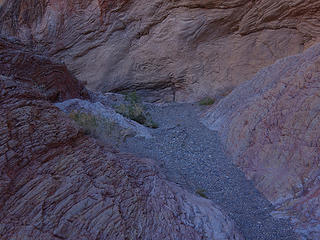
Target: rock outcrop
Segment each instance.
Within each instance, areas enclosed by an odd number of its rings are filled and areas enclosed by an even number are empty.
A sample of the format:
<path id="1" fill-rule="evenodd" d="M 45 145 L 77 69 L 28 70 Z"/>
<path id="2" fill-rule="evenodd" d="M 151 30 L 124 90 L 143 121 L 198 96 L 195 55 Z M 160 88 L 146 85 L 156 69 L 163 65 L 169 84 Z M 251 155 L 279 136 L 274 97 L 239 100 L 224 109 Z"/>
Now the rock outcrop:
<path id="1" fill-rule="evenodd" d="M 180 1 L 114 0 L 110 1 L 100 0 L 54 1 L 37 0 L 31 1 L 17 0 L 1 2 L 0 17 L 0 32 L 7 35 L 13 35 L 55 58 L 66 63 L 68 67 L 80 80 L 85 81 L 90 88 L 105 91 L 129 91 L 136 90 L 153 101 L 187 101 L 196 100 L 206 95 L 224 95 L 240 83 L 251 78 L 258 70 L 273 63 L 278 59 L 301 52 L 316 41 L 320 34 L 319 14 L 320 2 L 316 0 L 304 1 L 252 1 L 248 0 L 216 1 L 184 0 Z"/>
<path id="2" fill-rule="evenodd" d="M 90 114 L 90 115 L 102 118 L 104 119 L 113 125 L 118 128 L 118 131 L 124 133 L 124 138 L 128 136 L 132 137 L 134 136 L 143 137 L 148 139 L 152 137 L 150 133 L 146 127 L 130 119 L 124 117 L 118 113 L 109 105 L 102 104 L 101 102 L 93 102 L 85 100 L 77 99 L 71 99 L 66 101 L 55 104 L 59 109 L 68 114 L 72 114 L 74 112 Z M 105 97 L 101 96 L 100 99 Z"/>
<path id="3" fill-rule="evenodd" d="M 320 239 L 320 232 L 319 228 L 320 218 L 319 210 L 320 204 L 320 99 L 319 91 L 320 87 L 320 45 L 318 44 L 299 55 L 293 56 L 279 60 L 273 65 L 263 69 L 251 80 L 241 85 L 219 103 L 208 111 L 204 117 L 204 121 L 208 127 L 220 131 L 223 140 L 234 159 L 236 164 L 240 166 L 249 178 L 254 180 L 258 189 L 266 195 L 279 210 L 284 211 L 291 216 L 297 230 L 301 235 L 303 239 Z"/>
<path id="4" fill-rule="evenodd" d="M 27 52 L 22 45 L 1 39 L 0 64 L 1 68 L 0 75 L 0 236 L 1 240 L 24 239 L 135 239 L 242 239 L 235 229 L 233 223 L 209 200 L 192 195 L 164 179 L 153 161 L 148 159 L 139 159 L 132 156 L 118 153 L 83 134 L 70 118 L 53 105 L 52 101 L 60 100 L 60 98 L 48 98 L 52 91 L 57 91 L 55 95 L 65 99 L 72 97 L 82 97 L 83 90 L 63 65 L 54 64 L 47 58 Z M 45 85 L 42 89 L 36 86 L 39 82 Z M 20 68 L 28 65 L 30 71 Z M 15 66 L 15 71 L 7 72 Z M 9 54 L 14 52 L 15 56 Z"/>
<path id="5" fill-rule="evenodd" d="M 54 101 L 60 101 L 71 98 L 89 98 L 89 95 L 83 84 L 79 83 L 77 79 L 68 71 L 65 65 L 53 62 L 47 57 L 34 53 L 31 48 L 24 46 L 20 41 L 13 39 L 10 40 L 0 35 L 0 74 L 4 76 L 13 76 L 20 81 L 29 85 L 45 95 L 47 100 Z"/>

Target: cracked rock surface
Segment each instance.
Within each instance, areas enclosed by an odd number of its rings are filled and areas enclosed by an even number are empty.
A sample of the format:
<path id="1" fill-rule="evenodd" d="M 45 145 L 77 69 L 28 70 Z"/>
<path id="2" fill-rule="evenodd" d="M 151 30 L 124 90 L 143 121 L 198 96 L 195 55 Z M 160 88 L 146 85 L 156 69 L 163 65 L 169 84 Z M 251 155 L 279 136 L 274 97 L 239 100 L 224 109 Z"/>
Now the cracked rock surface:
<path id="1" fill-rule="evenodd" d="M 290 216 L 296 228 L 302 239 L 320 239 L 319 225 L 320 219 L 319 207 L 320 201 L 320 112 L 320 98 L 319 94 L 320 84 L 320 45 L 316 44 L 315 46 L 298 55 L 282 59 L 262 70 L 249 81 L 235 89 L 232 93 L 211 109 L 203 116 L 203 122 L 210 128 L 220 132 L 222 140 L 237 165 L 245 172 L 246 176 L 254 181 L 258 189 L 276 206 L 279 211 L 274 213 L 275 215 Z"/>
<path id="2" fill-rule="evenodd" d="M 145 159 L 119 153 L 80 132 L 76 124 L 56 107 L 48 97 L 50 89 L 33 87 L 33 83 L 41 79 L 46 84 L 54 83 L 50 77 L 46 78 L 46 68 L 59 73 L 67 89 L 73 84 L 67 80 L 70 73 L 61 71 L 61 65 L 49 64 L 50 60 L 44 57 L 46 66 L 39 76 L 32 76 L 26 81 L 13 74 L 9 75 L 5 70 L 0 70 L 0 236 L 2 240 L 25 239 L 66 239 L 70 240 L 81 239 L 152 239 L 243 239 L 236 230 L 233 222 L 210 201 L 188 193 L 176 185 L 167 181 L 159 172 L 157 165 L 151 159 Z M 19 58 L 8 58 L 0 51 L 0 66 L 14 64 L 18 67 L 23 67 L 25 63 L 38 64 L 39 55 L 25 54 L 18 43 L 11 42 L 11 49 L 16 48 Z M 74 88 L 75 97 L 80 98 L 83 90 Z M 65 89 L 61 86 L 57 91 L 61 97 Z M 0 50 L 8 49 L 1 41 Z M 29 69 L 17 68 L 16 71 L 20 73 Z"/>

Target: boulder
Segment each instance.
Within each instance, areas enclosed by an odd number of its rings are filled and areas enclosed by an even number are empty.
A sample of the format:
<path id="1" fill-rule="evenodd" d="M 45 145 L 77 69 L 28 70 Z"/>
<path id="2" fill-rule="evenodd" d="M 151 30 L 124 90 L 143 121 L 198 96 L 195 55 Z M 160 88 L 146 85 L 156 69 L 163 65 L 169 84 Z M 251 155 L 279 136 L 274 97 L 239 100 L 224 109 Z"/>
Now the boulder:
<path id="1" fill-rule="evenodd" d="M 132 137 L 134 136 L 147 138 L 148 139 L 152 137 L 148 129 L 144 126 L 130 119 L 124 117 L 120 114 L 115 111 L 110 105 L 105 105 L 100 102 L 92 102 L 87 100 L 75 99 L 72 99 L 61 102 L 55 104 L 59 109 L 68 114 L 77 113 L 83 113 L 91 115 L 101 119 L 101 118 L 113 125 L 114 128 L 118 128 L 117 130 L 119 134 L 123 133 L 123 137 L 119 136 L 125 138 L 128 136 Z M 112 138 L 113 136 L 111 133 L 110 137 Z M 101 96 L 100 99 L 104 97 L 105 96 Z M 103 126 L 100 127 L 103 128 Z"/>

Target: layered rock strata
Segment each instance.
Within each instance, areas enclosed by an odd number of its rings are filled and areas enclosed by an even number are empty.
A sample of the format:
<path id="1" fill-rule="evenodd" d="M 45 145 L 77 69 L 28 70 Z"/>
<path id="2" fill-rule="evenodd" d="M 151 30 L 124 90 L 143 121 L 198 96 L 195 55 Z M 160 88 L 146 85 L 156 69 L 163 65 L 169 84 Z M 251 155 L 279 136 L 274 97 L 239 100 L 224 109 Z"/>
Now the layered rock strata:
<path id="1" fill-rule="evenodd" d="M 243 239 L 236 231 L 233 223 L 209 200 L 192 195 L 164 179 L 154 162 L 148 159 L 139 159 L 129 155 L 120 154 L 83 134 L 71 119 L 51 103 L 58 98 L 51 98 L 51 90 L 58 93 L 53 95 L 65 98 L 82 96 L 83 90 L 68 71 L 63 71 L 64 67 L 53 63 L 47 58 L 32 54 L 21 49 L 21 45 L 9 41 L 7 47 L 1 39 L 1 47 L 0 58 L 0 66 L 9 66 L 1 70 L 0 79 L 0 238 L 4 240 L 21 239 L 130 239 Z M 15 67 L 15 71 L 8 73 L 10 63 Z M 39 89 L 33 85 L 40 82 L 45 86 Z M 19 68 L 23 66 L 30 66 L 30 72 Z M 37 66 L 40 58 L 42 64 L 34 70 L 32 66 Z M 11 57 L 10 52 L 16 52 L 16 57 Z M 57 73 L 57 77 L 53 79 L 53 73 Z"/>
<path id="2" fill-rule="evenodd" d="M 26 46 L 16 39 L 8 39 L 0 35 L 0 74 L 4 76 L 13 76 L 22 83 L 24 83 L 44 94 L 47 100 L 54 101 L 52 102 L 60 101 L 71 98 L 89 98 L 89 94 L 82 84 L 75 78 L 63 64 L 54 62 L 47 57 L 33 52 L 32 48 Z"/>
<path id="3" fill-rule="evenodd" d="M 263 69 L 251 80 L 241 85 L 219 103 L 211 108 L 205 115 L 203 120 L 207 126 L 220 132 L 223 140 L 236 164 L 240 166 L 249 178 L 254 180 L 258 189 L 281 210 L 291 215 L 297 231 L 306 239 L 320 239 L 320 233 L 319 227 L 320 221 L 319 209 L 320 197 L 320 105 L 320 45 L 318 44 L 301 54 L 279 60 L 273 65 Z"/>
<path id="4" fill-rule="evenodd" d="M 100 0 L 54 1 L 35 0 L 30 2 L 25 0 L 15 0 L 13 1 L 2 1 L 0 12 L 0 32 L 7 35 L 13 35 L 55 58 L 66 63 L 68 67 L 80 80 L 85 81 L 90 88 L 105 91 L 137 91 L 151 101 L 193 101 L 207 95 L 211 96 L 224 95 L 240 83 L 251 78 L 258 70 L 273 63 L 278 59 L 301 52 L 318 40 L 320 32 L 319 16 L 320 2 L 316 0 L 304 1 L 252 1 L 248 0 L 216 1 L 185 0 L 181 1 L 114 0 L 110 1 Z"/>

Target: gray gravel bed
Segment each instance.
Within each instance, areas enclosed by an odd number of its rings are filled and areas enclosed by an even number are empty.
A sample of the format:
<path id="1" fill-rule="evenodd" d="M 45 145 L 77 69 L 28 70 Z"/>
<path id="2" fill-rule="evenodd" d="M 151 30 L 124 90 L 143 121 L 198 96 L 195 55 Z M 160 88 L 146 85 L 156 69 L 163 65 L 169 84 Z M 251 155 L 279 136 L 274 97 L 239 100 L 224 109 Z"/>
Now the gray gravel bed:
<path id="1" fill-rule="evenodd" d="M 256 240 L 260 239 L 271 240 L 286 240 L 297 239 L 291 226 L 287 220 L 273 218 L 270 214 L 273 209 L 272 204 L 261 194 L 257 191 L 252 182 L 247 180 L 244 175 L 236 166 L 232 164 L 231 160 L 225 153 L 220 141 L 217 133 L 208 129 L 200 123 L 198 115 L 203 111 L 205 107 L 201 107 L 196 104 L 172 104 L 164 106 L 158 106 L 149 104 L 147 109 L 151 114 L 153 120 L 159 124 L 159 129 L 150 130 L 154 138 L 148 139 L 138 137 L 130 138 L 120 146 L 120 150 L 134 154 L 143 157 L 148 157 L 157 160 L 167 178 L 184 188 L 196 194 L 199 193 L 204 197 L 208 198 L 221 207 L 223 211 L 233 219 L 239 230 L 247 240 Z"/>

